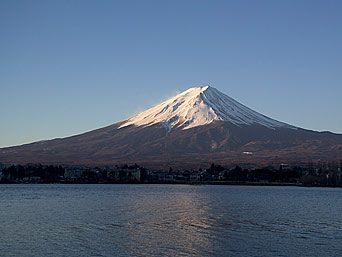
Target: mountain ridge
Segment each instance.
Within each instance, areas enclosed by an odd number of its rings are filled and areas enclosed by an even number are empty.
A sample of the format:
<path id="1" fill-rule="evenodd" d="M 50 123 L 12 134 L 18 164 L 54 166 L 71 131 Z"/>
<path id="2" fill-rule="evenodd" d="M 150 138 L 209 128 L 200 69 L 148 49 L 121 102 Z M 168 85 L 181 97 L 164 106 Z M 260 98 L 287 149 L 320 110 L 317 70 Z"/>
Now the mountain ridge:
<path id="1" fill-rule="evenodd" d="M 342 135 L 329 132 L 317 132 L 296 127 L 274 120 L 256 112 L 241 104 L 211 87 L 196 87 L 186 91 L 126 120 L 101 128 L 70 137 L 36 142 L 20 146 L 0 148 L 0 162 L 9 164 L 14 163 L 26 163 L 65 164 L 108 165 L 122 163 L 137 163 L 156 168 L 166 168 L 170 166 L 182 168 L 193 168 L 213 162 L 225 164 L 230 163 L 252 165 L 288 163 L 298 164 L 306 163 L 310 160 L 335 160 L 342 159 Z"/>

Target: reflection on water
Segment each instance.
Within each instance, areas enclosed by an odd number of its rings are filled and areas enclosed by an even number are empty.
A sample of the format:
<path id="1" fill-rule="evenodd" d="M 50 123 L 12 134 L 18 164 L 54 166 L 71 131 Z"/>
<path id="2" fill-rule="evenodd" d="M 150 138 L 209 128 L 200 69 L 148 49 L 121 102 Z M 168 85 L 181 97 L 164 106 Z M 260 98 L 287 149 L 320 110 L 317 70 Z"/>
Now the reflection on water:
<path id="1" fill-rule="evenodd" d="M 342 204 L 340 200 L 342 193 L 341 189 L 327 189 L 280 187 L 207 186 L 167 185 L 0 185 L 0 256 L 158 256 L 162 255 L 171 256 L 342 256 L 342 249 L 339 245 L 342 238 Z"/>
<path id="2" fill-rule="evenodd" d="M 170 255 L 174 256 L 181 252 L 184 254 L 194 255 L 212 252 L 212 247 L 210 239 L 211 233 L 210 229 L 215 221 L 210 217 L 211 207 L 205 204 L 201 204 L 200 199 L 196 199 L 196 194 L 190 194 L 183 190 L 175 191 L 171 196 L 168 191 L 161 188 L 160 194 L 152 194 L 145 200 L 135 202 L 134 211 L 126 212 L 124 215 L 127 220 L 126 228 L 129 233 L 130 254 L 151 254 L 151 248 L 154 255 L 160 255 L 166 252 Z"/>

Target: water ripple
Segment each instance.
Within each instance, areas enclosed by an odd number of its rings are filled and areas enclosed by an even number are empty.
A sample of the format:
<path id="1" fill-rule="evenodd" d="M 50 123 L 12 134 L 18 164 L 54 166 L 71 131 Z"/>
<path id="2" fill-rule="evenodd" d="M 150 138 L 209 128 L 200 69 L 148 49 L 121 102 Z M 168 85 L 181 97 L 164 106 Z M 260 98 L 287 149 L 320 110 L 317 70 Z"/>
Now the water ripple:
<path id="1" fill-rule="evenodd" d="M 342 238 L 342 205 L 339 200 L 342 194 L 342 189 L 324 189 L 283 187 L 205 186 L 201 187 L 178 185 L 0 185 L 0 256 L 162 256 L 325 256 L 342 256 L 342 251 L 338 244 Z"/>

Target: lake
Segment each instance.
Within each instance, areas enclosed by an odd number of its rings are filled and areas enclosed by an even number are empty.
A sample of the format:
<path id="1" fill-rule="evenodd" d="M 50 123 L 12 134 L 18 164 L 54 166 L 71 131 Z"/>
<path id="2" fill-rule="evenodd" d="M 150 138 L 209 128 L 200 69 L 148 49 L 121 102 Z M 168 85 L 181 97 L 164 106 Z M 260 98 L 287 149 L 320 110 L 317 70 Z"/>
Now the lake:
<path id="1" fill-rule="evenodd" d="M 150 185 L 102 185 L 19 184 L 15 185 L 0 185 L 0 256 L 188 256 L 342 256 L 342 189 L 332 188 L 233 186 Z"/>

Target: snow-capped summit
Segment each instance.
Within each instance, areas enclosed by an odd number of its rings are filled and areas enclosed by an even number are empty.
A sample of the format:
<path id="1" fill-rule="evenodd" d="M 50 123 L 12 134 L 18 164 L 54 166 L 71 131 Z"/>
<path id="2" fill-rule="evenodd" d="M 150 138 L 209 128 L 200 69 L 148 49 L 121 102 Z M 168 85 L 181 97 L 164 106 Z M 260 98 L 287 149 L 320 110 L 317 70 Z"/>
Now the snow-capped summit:
<path id="1" fill-rule="evenodd" d="M 286 127 L 287 128 L 296 128 L 289 125 L 272 119 L 256 112 L 238 102 L 214 88 L 210 86 L 192 87 L 191 88 L 175 96 L 156 106 L 138 114 L 132 117 L 119 127 L 120 128 L 131 125 L 147 127 L 156 124 L 162 124 L 169 132 L 173 127 L 178 127 L 182 129 L 187 129 L 208 124 L 214 121 L 227 121 L 237 125 L 247 125 L 258 124 L 270 128 Z"/>

